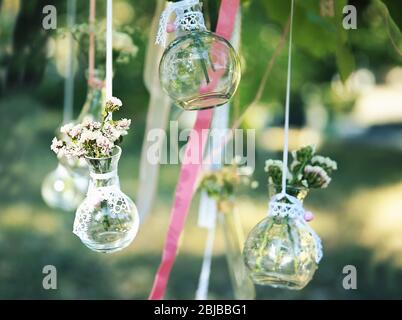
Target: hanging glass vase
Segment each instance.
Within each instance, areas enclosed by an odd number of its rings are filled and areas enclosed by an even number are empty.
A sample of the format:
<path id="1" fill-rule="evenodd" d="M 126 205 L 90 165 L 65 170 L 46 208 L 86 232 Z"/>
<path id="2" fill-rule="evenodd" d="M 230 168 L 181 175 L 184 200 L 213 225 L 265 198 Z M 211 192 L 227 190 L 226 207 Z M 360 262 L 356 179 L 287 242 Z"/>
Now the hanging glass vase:
<path id="1" fill-rule="evenodd" d="M 250 233 L 245 243 L 243 254 L 245 263 L 254 282 L 261 285 L 268 285 L 277 288 L 295 289 L 296 290 L 304 288 L 312 278 L 316 270 L 322 255 L 321 241 L 313 230 L 309 227 L 304 219 L 303 201 L 309 190 L 305 188 L 299 188 L 287 187 L 286 196 L 280 194 L 281 186 L 270 185 L 270 206 L 268 216 L 255 226 Z"/>
<path id="2" fill-rule="evenodd" d="M 177 105 L 187 110 L 193 110 L 206 109 L 225 104 L 234 94 L 239 83 L 241 74 L 239 57 L 233 47 L 226 39 L 206 30 L 199 0 L 184 0 L 172 4 L 166 9 L 161 18 L 160 28 L 157 38 L 157 43 L 164 45 L 166 41 L 166 31 L 168 18 L 173 11 L 177 15 L 174 24 L 177 37 L 165 50 L 160 62 L 159 74 L 162 87 Z"/>
<path id="3" fill-rule="evenodd" d="M 249 300 L 255 298 L 255 289 L 243 261 L 242 252 L 242 248 L 244 244 L 244 238 L 243 231 L 241 227 L 240 218 L 238 214 L 234 209 L 234 204 L 232 200 L 222 200 L 218 202 L 218 220 L 223 232 L 225 244 L 225 252 L 229 270 L 230 277 L 234 293 L 235 298 L 241 300 Z"/>
<path id="4" fill-rule="evenodd" d="M 73 231 L 87 247 L 94 251 L 106 253 L 111 253 L 122 249 L 129 245 L 133 240 L 137 233 L 139 225 L 139 216 L 135 205 L 131 199 L 121 191 L 117 172 L 118 168 L 118 163 L 121 153 L 121 148 L 116 146 L 112 156 L 103 158 L 85 158 L 89 168 L 90 174 L 90 181 L 87 196 L 77 209 L 75 218 Z"/>
<path id="5" fill-rule="evenodd" d="M 87 178 L 70 171 L 67 165 L 60 160 L 57 168 L 48 174 L 45 178 L 42 184 L 41 193 L 44 200 L 49 207 L 61 209 L 65 211 L 71 211 L 75 210 L 84 198 L 85 192 L 87 188 L 88 184 Z"/>
<path id="6" fill-rule="evenodd" d="M 69 159 L 63 156 L 59 161 L 57 168 L 49 173 L 43 181 L 41 189 L 42 197 L 47 205 L 52 208 L 57 208 L 67 211 L 71 211 L 75 210 L 85 197 L 85 193 L 88 187 L 89 178 L 87 166 L 84 159 Z M 101 121 L 102 113 L 105 102 L 105 97 L 103 85 L 104 72 L 95 68 L 94 73 L 94 78 L 92 82 L 88 84 L 87 96 L 84 104 L 78 117 L 73 123 L 80 123 L 85 120 L 92 120 Z"/>

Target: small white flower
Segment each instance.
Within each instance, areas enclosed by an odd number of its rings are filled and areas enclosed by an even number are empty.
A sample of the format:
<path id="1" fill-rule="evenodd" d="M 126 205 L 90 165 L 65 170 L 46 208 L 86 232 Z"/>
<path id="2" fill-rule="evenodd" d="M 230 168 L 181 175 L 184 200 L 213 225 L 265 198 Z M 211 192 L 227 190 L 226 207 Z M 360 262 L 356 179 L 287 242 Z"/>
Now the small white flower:
<path id="1" fill-rule="evenodd" d="M 52 141 L 51 148 L 51 150 L 57 154 L 58 154 L 61 148 L 63 148 L 64 144 L 63 141 L 59 140 L 55 137 L 54 137 Z"/>
<path id="2" fill-rule="evenodd" d="M 107 154 L 109 154 L 113 148 L 114 146 L 113 142 L 112 142 L 107 138 L 101 135 L 96 139 L 96 143 L 98 147 L 102 150 L 102 153 Z"/>
<path id="3" fill-rule="evenodd" d="M 90 130 L 96 130 L 100 128 L 101 127 L 101 123 L 97 121 L 95 121 L 90 118 L 85 118 L 82 123 L 82 126 Z"/>
<path id="4" fill-rule="evenodd" d="M 330 157 L 325 157 L 317 155 L 315 156 L 313 156 L 312 161 L 311 159 L 312 164 L 317 165 L 317 164 L 324 167 L 332 170 L 337 170 L 337 163 L 329 158 Z"/>
<path id="5" fill-rule="evenodd" d="M 122 102 L 119 98 L 115 97 L 112 97 L 107 101 L 114 105 L 120 107 L 122 106 Z"/>
<path id="6" fill-rule="evenodd" d="M 64 146 L 63 148 L 59 149 L 57 153 L 57 158 L 60 159 L 67 156 L 66 149 Z"/>
<path id="7" fill-rule="evenodd" d="M 127 130 L 129 130 L 131 124 L 131 120 L 129 119 L 124 118 L 116 122 L 116 129 L 120 131 L 125 132 L 125 134 L 127 134 Z"/>
<path id="8" fill-rule="evenodd" d="M 82 133 L 83 127 L 81 124 L 76 124 L 78 125 L 73 126 L 69 132 L 68 134 L 71 138 L 75 139 L 76 138 Z"/>
<path id="9" fill-rule="evenodd" d="M 97 140 L 101 135 L 99 131 L 93 131 L 86 129 L 84 129 L 81 134 L 80 141 L 78 142 L 83 143 L 91 141 Z"/>
<path id="10" fill-rule="evenodd" d="M 106 123 L 104 126 L 103 130 L 104 136 L 108 138 L 109 140 L 113 142 L 119 139 L 122 134 L 124 133 L 118 130 L 113 126 L 109 123 Z"/>
<path id="11" fill-rule="evenodd" d="M 329 184 L 331 181 L 331 179 L 323 168 L 318 166 L 307 165 L 304 170 L 305 174 L 310 182 L 310 184 L 317 184 L 316 188 L 317 187 L 322 188 L 326 188 Z"/>
<path id="12" fill-rule="evenodd" d="M 61 133 L 69 135 L 69 134 L 71 130 L 74 126 L 74 124 L 72 123 L 68 123 L 64 125 L 60 128 L 60 131 Z"/>
<path id="13" fill-rule="evenodd" d="M 265 165 L 264 171 L 265 170 L 267 172 L 269 171 L 270 167 L 278 167 L 281 171 L 282 169 L 282 162 L 281 160 L 277 160 L 269 159 L 270 160 L 266 160 Z"/>

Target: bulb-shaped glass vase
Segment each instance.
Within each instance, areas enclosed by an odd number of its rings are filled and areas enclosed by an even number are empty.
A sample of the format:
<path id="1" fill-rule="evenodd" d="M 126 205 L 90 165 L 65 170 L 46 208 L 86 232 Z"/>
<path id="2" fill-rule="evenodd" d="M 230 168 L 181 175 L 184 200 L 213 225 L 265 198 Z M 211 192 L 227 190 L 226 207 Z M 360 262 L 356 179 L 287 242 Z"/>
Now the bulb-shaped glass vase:
<path id="1" fill-rule="evenodd" d="M 121 191 L 117 172 L 118 168 L 118 163 L 121 153 L 121 147 L 115 147 L 114 151 L 112 156 L 103 158 L 85 158 L 89 168 L 90 174 L 90 181 L 87 196 L 77 209 L 75 218 L 73 231 L 89 249 L 97 252 L 108 253 L 112 253 L 127 247 L 133 240 L 137 233 L 139 225 L 139 218 L 136 206 L 130 198 Z"/>
<path id="2" fill-rule="evenodd" d="M 159 75 L 162 87 L 174 102 L 179 106 L 186 110 L 195 110 L 206 109 L 222 105 L 229 101 L 237 89 L 241 75 L 240 60 L 237 53 L 229 42 L 225 39 L 209 31 L 197 30 L 187 31 L 179 30 L 177 38 L 167 47 L 162 56 L 159 68 Z"/>
<path id="3" fill-rule="evenodd" d="M 277 288 L 281 288 L 297 290 L 304 288 L 312 278 L 317 268 L 316 255 L 318 250 L 316 241 L 309 230 L 301 224 L 296 219 L 289 217 L 269 216 L 265 218 L 252 229 L 246 240 L 243 252 L 244 261 L 254 282 L 260 285 L 268 285 Z M 286 192 L 302 202 L 307 195 L 309 190 L 305 188 L 299 188 L 287 187 Z M 269 185 L 270 200 L 276 194 L 280 193 L 282 187 L 275 185 Z"/>
<path id="4" fill-rule="evenodd" d="M 57 168 L 49 173 L 43 181 L 41 189 L 42 197 L 47 205 L 52 208 L 61 209 L 65 211 L 74 211 L 85 197 L 85 193 L 88 187 L 89 179 L 87 166 L 85 160 L 81 159 L 68 159 L 64 157 L 59 160 Z M 94 83 L 88 85 L 87 94 L 84 104 L 78 117 L 73 123 L 80 123 L 86 119 L 100 121 L 102 117 L 102 113 L 105 102 L 105 96 L 102 81 L 104 77 L 104 72 L 100 70 L 94 70 Z"/>
<path id="5" fill-rule="evenodd" d="M 47 205 L 52 208 L 60 209 L 66 211 L 72 211 L 76 209 L 83 199 L 88 186 L 88 182 L 87 178 L 70 171 L 68 166 L 60 160 L 59 163 L 55 170 L 51 171 L 45 178 L 42 184 L 41 191 L 42 197 Z"/>

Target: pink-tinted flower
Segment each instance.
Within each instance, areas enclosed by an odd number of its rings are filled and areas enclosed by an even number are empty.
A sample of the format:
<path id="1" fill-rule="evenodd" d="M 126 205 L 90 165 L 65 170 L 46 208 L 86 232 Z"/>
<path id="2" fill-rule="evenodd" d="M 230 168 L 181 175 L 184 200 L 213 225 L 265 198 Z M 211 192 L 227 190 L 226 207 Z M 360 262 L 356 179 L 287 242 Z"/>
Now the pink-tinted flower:
<path id="1" fill-rule="evenodd" d="M 70 137 L 74 139 L 79 137 L 79 136 L 82 132 L 83 128 L 81 124 L 78 124 L 71 128 L 71 129 L 68 134 Z"/>
<path id="2" fill-rule="evenodd" d="M 88 129 L 84 129 L 81 134 L 80 140 L 79 141 L 80 143 L 84 143 L 97 140 L 97 138 L 101 136 L 101 133 L 98 131 L 92 131 Z"/>
<path id="3" fill-rule="evenodd" d="M 60 131 L 61 133 L 69 135 L 70 131 L 74 126 L 74 124 L 72 123 L 68 123 L 64 125 L 60 128 Z"/>
<path id="4" fill-rule="evenodd" d="M 52 141 L 51 148 L 51 150 L 57 154 L 59 153 L 60 149 L 62 149 L 64 145 L 63 141 L 59 140 L 55 137 L 54 137 Z"/>
<path id="5" fill-rule="evenodd" d="M 123 118 L 123 119 L 116 121 L 116 129 L 120 131 L 125 131 L 129 130 L 131 124 L 131 120 L 129 119 Z"/>
<path id="6" fill-rule="evenodd" d="M 107 138 L 103 136 L 99 136 L 96 140 L 96 144 L 101 151 L 106 155 L 110 153 L 114 147 L 114 143 L 112 142 Z"/>

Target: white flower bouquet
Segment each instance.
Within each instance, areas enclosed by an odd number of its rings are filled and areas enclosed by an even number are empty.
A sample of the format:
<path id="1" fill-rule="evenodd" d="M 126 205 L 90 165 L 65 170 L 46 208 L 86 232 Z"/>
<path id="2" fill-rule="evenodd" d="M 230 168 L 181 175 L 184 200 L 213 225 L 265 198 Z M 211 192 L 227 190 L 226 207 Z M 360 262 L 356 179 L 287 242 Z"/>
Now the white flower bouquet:
<path id="1" fill-rule="evenodd" d="M 290 190 L 300 188 L 312 189 L 325 188 L 328 186 L 331 181 L 331 176 L 334 171 L 337 170 L 337 163 L 328 157 L 315 154 L 315 148 L 312 146 L 306 146 L 292 152 L 293 161 L 291 163 L 286 173 L 287 186 Z M 280 186 L 282 179 L 282 161 L 269 159 L 265 164 L 265 170 L 268 174 L 268 181 L 270 185 L 275 185 Z"/>
<path id="2" fill-rule="evenodd" d="M 59 129 L 65 138 L 61 140 L 54 138 L 51 145 L 51 149 L 57 154 L 58 158 L 79 158 L 83 157 L 100 158 L 110 157 L 115 147 L 121 143 L 124 135 L 126 135 L 131 125 L 131 120 L 125 118 L 118 120 L 112 120 L 112 114 L 121 108 L 122 104 L 120 99 L 114 97 L 106 102 L 105 109 L 103 113 L 103 118 L 101 122 L 86 119 L 81 123 L 75 124 L 70 122 Z"/>

